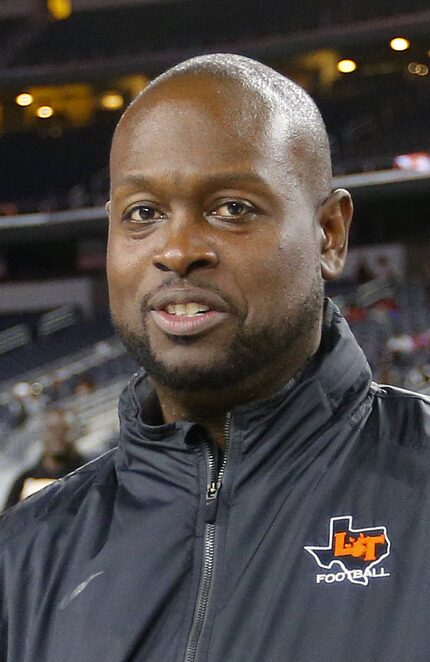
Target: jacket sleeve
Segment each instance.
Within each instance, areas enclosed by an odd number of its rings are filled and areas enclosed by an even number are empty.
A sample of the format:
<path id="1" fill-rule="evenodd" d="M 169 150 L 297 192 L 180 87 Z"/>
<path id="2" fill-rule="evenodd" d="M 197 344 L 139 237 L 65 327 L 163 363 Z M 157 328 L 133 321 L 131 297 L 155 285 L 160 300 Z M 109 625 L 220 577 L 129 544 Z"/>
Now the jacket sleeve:
<path id="1" fill-rule="evenodd" d="M 0 617 L 0 662 L 7 662 L 7 640 L 8 636 L 7 631 L 7 623 Z"/>
<path id="2" fill-rule="evenodd" d="M 6 591 L 3 559 L 1 554 L 0 556 L 0 662 L 7 662 L 8 633 L 6 607 Z"/>

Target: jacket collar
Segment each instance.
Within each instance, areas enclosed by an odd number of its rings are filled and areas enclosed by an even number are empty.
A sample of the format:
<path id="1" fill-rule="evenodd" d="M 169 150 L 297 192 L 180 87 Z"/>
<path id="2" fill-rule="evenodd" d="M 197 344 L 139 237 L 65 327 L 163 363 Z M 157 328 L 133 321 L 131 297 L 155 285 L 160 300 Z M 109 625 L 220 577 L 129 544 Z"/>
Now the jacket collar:
<path id="1" fill-rule="evenodd" d="M 283 434 L 288 435 L 292 430 L 301 429 L 302 436 L 309 438 L 320 428 L 326 425 L 332 417 L 345 415 L 351 418 L 368 393 L 371 380 L 370 368 L 347 323 L 331 300 L 326 299 L 322 338 L 319 350 L 302 372 L 269 398 L 237 407 L 233 411 L 232 421 L 242 440 L 242 451 L 252 447 L 276 425 L 282 425 Z M 161 412 L 157 398 L 145 371 L 141 369 L 132 378 L 120 398 L 121 439 L 120 450 L 128 466 L 141 457 L 147 447 L 156 444 L 158 449 L 162 446 L 167 449 L 186 450 L 188 435 L 195 425 L 191 422 L 181 421 L 170 424 L 160 424 Z"/>

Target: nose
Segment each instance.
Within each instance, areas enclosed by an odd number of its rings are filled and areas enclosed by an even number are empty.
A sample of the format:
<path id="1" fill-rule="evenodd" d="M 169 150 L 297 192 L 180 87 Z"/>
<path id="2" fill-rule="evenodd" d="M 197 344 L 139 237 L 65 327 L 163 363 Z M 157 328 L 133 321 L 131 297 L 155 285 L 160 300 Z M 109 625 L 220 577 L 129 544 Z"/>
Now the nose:
<path id="1" fill-rule="evenodd" d="M 153 257 L 152 261 L 154 266 L 161 271 L 172 272 L 182 277 L 189 275 L 193 271 L 198 269 L 213 268 L 218 264 L 218 255 L 208 238 L 207 233 L 201 224 L 188 221 L 176 223 L 172 222 L 167 226 L 165 239 L 162 247 Z"/>

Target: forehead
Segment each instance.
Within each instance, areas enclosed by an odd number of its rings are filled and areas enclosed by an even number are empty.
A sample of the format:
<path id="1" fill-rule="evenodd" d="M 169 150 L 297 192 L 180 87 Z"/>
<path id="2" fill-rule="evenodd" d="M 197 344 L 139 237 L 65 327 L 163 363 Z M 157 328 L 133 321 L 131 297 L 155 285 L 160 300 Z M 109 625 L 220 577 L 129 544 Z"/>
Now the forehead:
<path id="1" fill-rule="evenodd" d="M 268 167 L 269 163 L 278 164 L 288 161 L 287 134 L 291 133 L 280 115 L 236 82 L 197 77 L 196 79 L 180 79 L 150 91 L 147 97 L 143 96 L 128 112 L 118 127 L 113 144 L 111 156 L 111 173 L 113 187 L 119 178 L 130 172 L 149 167 L 158 169 L 166 164 L 180 171 L 196 169 L 203 173 L 214 168 L 234 166 L 238 161 L 248 164 L 251 169 L 258 163 L 261 167 Z"/>
<path id="2" fill-rule="evenodd" d="M 206 118 L 211 120 L 218 125 L 228 126 L 234 125 L 235 133 L 249 135 L 251 126 L 263 124 L 269 113 L 269 108 L 262 97 L 243 85 L 239 81 L 204 75 L 196 75 L 173 78 L 157 84 L 154 88 L 150 88 L 127 110 L 120 125 L 119 132 L 122 136 L 122 128 L 131 132 L 143 121 L 150 123 L 153 128 L 157 125 L 157 121 L 162 122 L 174 121 L 179 116 L 186 117 L 190 112 L 195 120 L 200 117 L 202 122 Z"/>

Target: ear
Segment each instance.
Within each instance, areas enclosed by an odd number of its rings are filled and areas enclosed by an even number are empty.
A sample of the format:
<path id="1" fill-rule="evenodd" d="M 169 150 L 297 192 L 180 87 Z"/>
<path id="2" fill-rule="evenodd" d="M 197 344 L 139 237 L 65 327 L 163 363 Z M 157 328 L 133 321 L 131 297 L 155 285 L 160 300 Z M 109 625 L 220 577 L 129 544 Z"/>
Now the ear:
<path id="1" fill-rule="evenodd" d="M 106 211 L 108 215 L 108 226 L 110 229 L 111 223 L 111 201 L 110 199 L 106 202 L 105 207 Z"/>
<path id="2" fill-rule="evenodd" d="M 333 192 L 321 206 L 318 212 L 318 219 L 321 235 L 321 272 L 324 280 L 334 280 L 339 277 L 343 269 L 347 253 L 349 229 L 353 213 L 353 206 L 350 194 L 344 189 L 338 189 Z"/>

